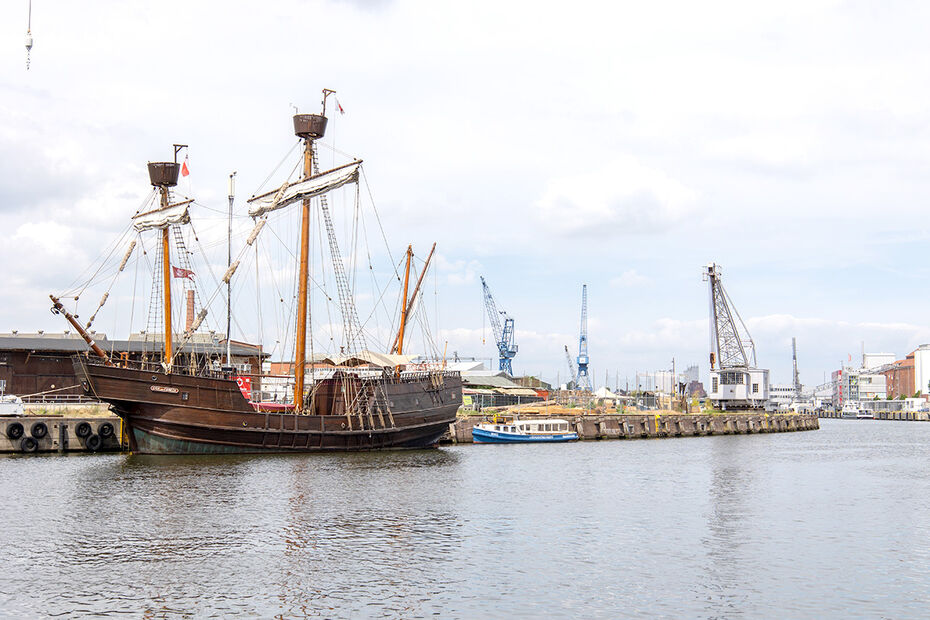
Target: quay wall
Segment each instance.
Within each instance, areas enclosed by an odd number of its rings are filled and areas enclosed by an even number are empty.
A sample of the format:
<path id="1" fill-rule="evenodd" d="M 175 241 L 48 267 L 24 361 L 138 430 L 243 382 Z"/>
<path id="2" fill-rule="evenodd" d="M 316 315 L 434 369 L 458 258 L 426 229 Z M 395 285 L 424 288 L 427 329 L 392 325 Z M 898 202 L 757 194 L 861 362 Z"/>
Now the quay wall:
<path id="1" fill-rule="evenodd" d="M 571 416 L 559 415 L 558 419 L 565 419 L 582 440 L 611 439 L 628 439 L 762 433 L 803 431 L 820 429 L 817 415 L 805 414 L 729 413 L 723 414 L 654 414 L 645 412 L 640 414 L 603 414 Z M 444 440 L 453 443 L 472 443 L 472 428 L 477 424 L 487 422 L 489 417 L 480 415 L 471 415 L 458 418 L 456 422 L 452 423 Z M 546 416 L 521 415 L 520 420 L 530 420 Z"/>
<path id="2" fill-rule="evenodd" d="M 923 411 L 877 411 L 873 413 L 874 418 L 864 418 L 867 420 L 871 419 L 880 420 L 917 421 L 930 421 L 930 413 Z M 822 418 L 843 418 L 843 417 L 840 411 L 824 411 L 818 415 Z M 854 418 L 845 418 L 843 419 L 856 419 Z"/>
<path id="3" fill-rule="evenodd" d="M 65 416 L 61 415 L 20 414 L 0 416 L 0 453 L 61 452 L 84 451 L 88 452 L 120 450 L 121 419 L 112 415 Z M 34 448 L 29 441 L 24 443 L 30 437 L 35 443 Z M 45 426 L 43 434 L 40 424 Z"/>

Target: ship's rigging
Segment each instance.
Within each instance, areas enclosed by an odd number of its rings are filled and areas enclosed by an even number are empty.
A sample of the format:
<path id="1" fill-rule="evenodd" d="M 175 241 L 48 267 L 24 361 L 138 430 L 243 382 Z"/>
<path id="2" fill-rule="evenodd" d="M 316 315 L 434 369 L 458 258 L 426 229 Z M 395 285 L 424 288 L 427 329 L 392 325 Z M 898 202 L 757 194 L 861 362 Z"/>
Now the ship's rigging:
<path id="1" fill-rule="evenodd" d="M 81 299 L 87 291 L 104 284 L 107 291 L 83 327 L 90 332 L 102 321 L 112 321 L 112 332 L 131 331 L 144 341 L 148 358 L 171 370 L 182 350 L 197 350 L 188 347 L 197 334 L 217 338 L 224 330 L 227 341 L 235 334 L 261 342 L 265 331 L 277 336 L 267 352 L 279 359 L 290 360 L 297 343 L 300 293 L 291 293 L 300 286 L 298 251 L 306 251 L 306 323 L 308 363 L 322 356 L 341 360 L 363 355 L 370 349 L 390 353 L 402 310 L 406 310 L 408 327 L 420 327 L 419 352 L 438 360 L 440 356 L 422 303 L 415 303 L 424 291 L 391 307 L 389 290 L 399 283 L 401 262 L 374 260 L 369 241 L 370 231 L 385 236 L 373 200 L 369 203 L 377 224 L 375 229 L 365 220 L 362 197 L 371 197 L 360 159 L 321 172 L 319 147 L 329 147 L 314 140 L 305 150 L 304 177 L 252 198 L 249 215 L 234 213 L 235 233 L 218 235 L 220 221 L 226 234 L 226 210 L 204 204 L 169 187 L 154 188 L 118 241 L 105 249 L 97 267 L 58 297 L 72 304 L 78 321 Z M 296 244 L 295 209 L 282 208 L 305 200 L 308 204 L 308 231 L 303 244 Z M 146 271 L 153 281 L 146 311 L 139 303 L 140 283 Z M 370 272 L 369 292 L 363 293 L 367 310 L 360 314 L 356 305 L 360 288 L 366 287 L 358 269 Z M 193 366 L 220 362 L 189 355 L 183 361 Z M 373 403 L 355 403 L 355 407 L 367 407 L 367 416 L 381 412 Z M 129 284 L 117 285 L 117 276 L 132 271 Z M 256 297 L 255 309 L 239 301 L 251 293 Z M 241 247 L 226 257 L 230 239 Z M 226 307 L 231 307 L 231 329 L 226 328 Z M 235 286 L 229 287 L 234 274 L 238 274 Z M 135 323 L 144 316 L 144 329 Z M 268 327 L 260 318 L 271 319 Z M 254 271 L 254 282 L 246 275 Z M 415 350 L 407 343 L 405 351 Z"/>

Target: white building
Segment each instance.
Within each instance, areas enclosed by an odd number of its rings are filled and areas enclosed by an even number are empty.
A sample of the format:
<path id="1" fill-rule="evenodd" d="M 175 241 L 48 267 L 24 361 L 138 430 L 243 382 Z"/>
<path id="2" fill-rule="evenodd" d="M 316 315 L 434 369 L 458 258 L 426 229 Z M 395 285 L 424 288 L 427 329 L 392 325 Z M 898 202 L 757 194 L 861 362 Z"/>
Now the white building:
<path id="1" fill-rule="evenodd" d="M 681 375 L 681 380 L 687 384 L 693 382 L 700 382 L 699 371 L 699 365 L 690 365 Z"/>
<path id="2" fill-rule="evenodd" d="M 872 353 L 868 354 L 863 354 L 862 369 L 867 370 L 873 370 L 886 365 L 893 364 L 896 360 L 896 356 L 892 353 Z"/>
<path id="3" fill-rule="evenodd" d="M 747 368 L 731 368 L 723 370 L 711 370 L 710 375 L 710 389 L 707 396 L 722 408 L 762 407 L 769 398 L 769 369 Z"/>
<path id="4" fill-rule="evenodd" d="M 769 401 L 773 409 L 787 409 L 790 404 L 796 397 L 795 389 L 793 385 L 771 385 L 769 388 Z"/>
<path id="5" fill-rule="evenodd" d="M 640 391 L 657 392 L 671 394 L 675 392 L 676 377 L 678 383 L 686 386 L 692 381 L 699 381 L 698 366 L 691 366 L 683 372 L 677 373 L 673 373 L 669 370 L 660 370 L 646 373 L 636 372 L 636 390 Z"/>
<path id="6" fill-rule="evenodd" d="M 924 394 L 930 394 L 930 344 L 923 344 L 918 347 L 914 353 L 914 381 L 915 391 Z"/>
<path id="7" fill-rule="evenodd" d="M 869 369 L 846 367 L 833 373 L 833 407 L 840 410 L 847 402 L 860 402 L 877 399 L 882 400 L 887 398 L 886 385 L 886 376 L 882 373 L 869 371 Z"/>

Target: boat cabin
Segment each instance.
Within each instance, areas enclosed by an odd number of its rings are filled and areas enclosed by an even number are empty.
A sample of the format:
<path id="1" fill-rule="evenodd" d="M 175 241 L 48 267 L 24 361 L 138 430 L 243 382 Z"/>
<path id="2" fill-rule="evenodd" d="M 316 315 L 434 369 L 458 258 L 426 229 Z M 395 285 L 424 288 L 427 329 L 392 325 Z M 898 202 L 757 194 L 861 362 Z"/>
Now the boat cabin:
<path id="1" fill-rule="evenodd" d="M 569 424 L 566 420 L 545 419 L 543 420 L 518 420 L 508 423 L 490 425 L 492 430 L 500 432 L 505 432 L 525 434 L 542 434 L 565 433 L 570 432 Z"/>

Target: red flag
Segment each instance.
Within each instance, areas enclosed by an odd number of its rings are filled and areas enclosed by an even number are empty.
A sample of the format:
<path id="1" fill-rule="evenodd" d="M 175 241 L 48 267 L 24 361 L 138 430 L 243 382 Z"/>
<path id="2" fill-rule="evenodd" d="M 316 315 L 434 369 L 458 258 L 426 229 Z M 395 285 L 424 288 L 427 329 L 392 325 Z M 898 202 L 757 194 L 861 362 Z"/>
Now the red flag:
<path id="1" fill-rule="evenodd" d="M 251 400 L 252 395 L 251 392 L 251 377 L 236 376 L 237 384 L 240 390 L 243 395 L 247 400 Z"/>
<path id="2" fill-rule="evenodd" d="M 336 99 L 337 108 L 341 115 L 343 115 L 346 113 L 345 112 L 338 99 Z"/>
<path id="3" fill-rule="evenodd" d="M 851 361 L 851 354 L 848 354 L 848 361 L 852 362 Z"/>
<path id="4" fill-rule="evenodd" d="M 186 156 L 185 159 L 183 163 L 182 162 L 181 172 L 182 176 L 187 177 L 190 173 L 187 162 L 188 160 Z"/>
<path id="5" fill-rule="evenodd" d="M 178 278 L 185 278 L 192 279 L 195 274 L 192 270 L 190 270 L 178 267 L 172 266 L 173 277 Z"/>

